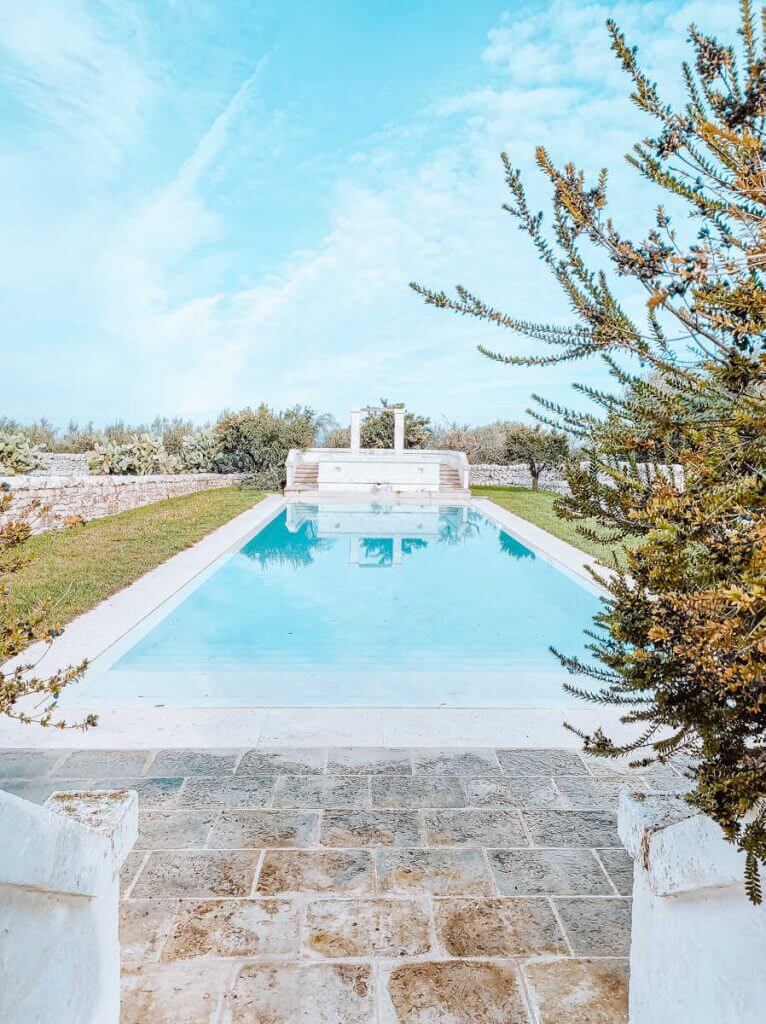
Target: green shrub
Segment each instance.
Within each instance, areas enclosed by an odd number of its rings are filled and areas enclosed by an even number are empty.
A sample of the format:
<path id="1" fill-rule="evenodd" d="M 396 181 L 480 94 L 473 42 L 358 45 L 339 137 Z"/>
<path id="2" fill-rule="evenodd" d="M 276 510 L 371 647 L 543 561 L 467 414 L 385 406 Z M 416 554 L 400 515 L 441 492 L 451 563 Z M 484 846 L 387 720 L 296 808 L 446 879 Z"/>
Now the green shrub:
<path id="1" fill-rule="evenodd" d="M 218 470 L 226 472 L 244 472 L 253 475 L 267 473 L 270 480 L 277 480 L 281 487 L 286 481 L 285 463 L 289 450 L 295 448 L 306 449 L 313 444 L 316 427 L 316 418 L 310 409 L 295 407 L 280 413 L 276 413 L 264 405 L 254 410 L 250 408 L 223 416 L 212 430 L 218 450 L 215 459 Z"/>
<path id="2" fill-rule="evenodd" d="M 181 467 L 177 457 L 168 453 L 160 439 L 149 434 L 137 434 L 122 443 L 108 441 L 97 445 L 89 461 L 90 473 L 109 475 L 137 475 L 178 473 Z"/>
<path id="3" fill-rule="evenodd" d="M 217 457 L 220 453 L 220 448 L 215 435 L 211 430 L 203 430 L 188 433 L 181 438 L 179 447 L 178 456 L 181 470 L 185 472 L 202 473 L 210 473 L 218 471 Z"/>
<path id="4" fill-rule="evenodd" d="M 37 469 L 43 465 L 40 448 L 32 443 L 23 434 L 0 431 L 0 475 L 4 476 L 25 474 Z"/>

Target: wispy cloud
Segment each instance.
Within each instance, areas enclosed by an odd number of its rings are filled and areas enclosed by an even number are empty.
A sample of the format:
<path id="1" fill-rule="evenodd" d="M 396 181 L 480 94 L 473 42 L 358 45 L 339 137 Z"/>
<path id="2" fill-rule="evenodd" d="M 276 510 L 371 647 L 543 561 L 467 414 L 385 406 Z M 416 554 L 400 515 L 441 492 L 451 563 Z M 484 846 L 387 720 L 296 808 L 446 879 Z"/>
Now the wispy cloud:
<path id="1" fill-rule="evenodd" d="M 247 249 L 232 241 L 229 209 L 252 159 L 252 122 L 264 116 L 279 124 L 283 112 L 264 105 L 263 97 L 275 68 L 264 60 L 243 75 L 187 146 L 138 185 L 111 195 L 106 187 L 66 216 L 54 217 L 26 247 L 28 216 L 16 223 L 16 250 L 6 259 L 20 296 L 35 294 L 35 275 L 58 281 L 57 310 L 70 304 L 92 339 L 79 351 L 85 368 L 71 394 L 81 405 L 74 413 L 99 415 L 112 388 L 108 414 L 149 415 L 156 409 L 204 417 L 222 407 L 267 400 L 278 405 L 304 401 L 340 414 L 353 404 L 386 394 L 438 415 L 477 420 L 522 413 L 533 389 L 562 397 L 568 372 L 504 370 L 475 354 L 478 340 L 499 348 L 508 340 L 497 331 L 426 308 L 406 287 L 411 278 L 445 288 L 459 281 L 522 316 L 567 319 L 568 308 L 501 206 L 506 198 L 497 154 L 506 148 L 530 180 L 533 202 L 548 201 L 532 160 L 533 145 L 544 142 L 558 160 L 572 159 L 594 172 L 605 162 L 612 168 L 614 194 L 628 229 L 645 226 L 655 200 L 616 155 L 625 152 L 647 126 L 628 104 L 629 89 L 608 49 L 603 23 L 608 15 L 622 23 L 657 77 L 675 80 L 688 21 L 721 27 L 720 5 L 714 0 L 623 0 L 616 4 L 553 0 L 502 15 L 475 54 L 474 83 L 460 92 L 414 101 L 411 116 L 394 125 L 374 125 L 333 182 L 331 195 L 312 196 L 315 181 L 307 175 L 301 189 L 329 209 L 330 227 L 300 250 L 285 255 L 267 274 L 250 272 L 260 240 L 257 222 Z M 95 152 L 115 164 L 146 131 L 144 114 L 159 86 L 148 51 L 124 44 L 113 20 L 97 23 L 79 0 L 35 0 L 0 23 L 0 43 L 9 57 L 12 95 L 51 131 L 82 141 L 84 176 Z M 48 394 L 60 386 L 62 362 L 50 361 Z M 34 306 L 14 296 L 22 317 Z M 320 167 L 327 153 L 307 154 Z M 274 159 L 272 148 L 257 158 Z"/>
<path id="2" fill-rule="evenodd" d="M 141 112 L 155 94 L 155 85 L 148 68 L 117 40 L 128 26 L 127 13 L 100 21 L 91 16 L 84 3 L 67 0 L 25 0 L 25 3 L 6 4 L 0 20 L 0 45 L 4 66 L 2 75 L 15 97 L 37 120 L 44 131 L 64 134 L 92 159 L 82 161 L 84 171 L 97 171 L 121 157 L 127 144 L 141 131 Z"/>

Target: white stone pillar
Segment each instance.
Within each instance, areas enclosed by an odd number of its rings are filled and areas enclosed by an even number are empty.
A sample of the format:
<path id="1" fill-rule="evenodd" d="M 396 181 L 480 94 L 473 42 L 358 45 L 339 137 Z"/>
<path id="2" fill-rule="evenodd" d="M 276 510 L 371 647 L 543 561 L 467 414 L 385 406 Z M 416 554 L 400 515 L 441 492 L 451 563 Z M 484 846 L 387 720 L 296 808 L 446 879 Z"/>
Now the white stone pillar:
<path id="1" fill-rule="evenodd" d="M 405 409 L 396 409 L 393 411 L 394 419 L 394 452 L 403 452 L 405 445 Z"/>
<path id="2" fill-rule="evenodd" d="M 360 410 L 352 410 L 350 414 L 350 442 L 349 446 L 351 451 L 358 452 L 361 448 L 361 414 Z"/>
<path id="3" fill-rule="evenodd" d="M 766 1005 L 766 974 L 763 970 L 763 955 L 766 948 L 766 905 L 754 906 L 746 897 L 743 880 L 744 857 L 733 844 L 727 843 L 719 826 L 674 795 L 621 792 L 618 822 L 620 838 L 634 861 L 629 1010 L 629 1024 L 751 1024 L 762 1019 Z"/>
<path id="4" fill-rule="evenodd" d="M 130 791 L 53 794 L 43 808 L 0 790 L 0 1020 L 5 1024 L 118 1024 L 120 1015 L 120 952 L 118 940 L 119 868 L 137 839 L 137 793 Z"/>

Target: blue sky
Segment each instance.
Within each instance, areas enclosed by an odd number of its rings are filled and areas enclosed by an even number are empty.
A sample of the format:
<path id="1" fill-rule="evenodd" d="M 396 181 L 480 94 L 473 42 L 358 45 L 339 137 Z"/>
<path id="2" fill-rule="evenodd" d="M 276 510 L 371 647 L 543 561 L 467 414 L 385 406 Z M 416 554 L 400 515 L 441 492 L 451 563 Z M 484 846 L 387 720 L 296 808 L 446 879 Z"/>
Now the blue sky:
<path id="1" fill-rule="evenodd" d="M 555 0 L 504 5 L 484 0 L 283 0 L 25 0 L 0 11 L 0 161 L 3 213 L 0 277 L 4 362 L 25 385 L 3 390 L 1 413 L 25 418 L 136 419 L 179 413 L 202 421 L 221 410 L 265 401 L 278 407 L 301 401 L 344 419 L 348 408 L 387 396 L 440 419 L 477 422 L 522 415 L 533 390 L 564 399 L 574 371 L 506 369 L 479 356 L 475 345 L 519 346 L 510 336 L 423 306 L 406 286 L 411 279 L 446 288 L 459 281 L 500 307 L 527 317 L 567 320 L 566 307 L 501 205 L 505 197 L 498 153 L 507 148 L 518 166 L 529 169 L 532 198 L 545 204 L 546 194 L 531 167 L 533 146 L 543 142 L 557 160 L 573 159 L 593 172 L 607 163 L 623 225 L 637 231 L 648 224 L 657 199 L 618 158 L 649 127 L 629 105 L 627 85 L 609 52 L 603 22 L 614 15 L 637 45 L 654 76 L 674 95 L 687 24 L 726 35 L 736 20 L 736 4 L 710 0 L 601 3 Z M 601 382 L 601 367 L 581 364 L 574 374 Z"/>

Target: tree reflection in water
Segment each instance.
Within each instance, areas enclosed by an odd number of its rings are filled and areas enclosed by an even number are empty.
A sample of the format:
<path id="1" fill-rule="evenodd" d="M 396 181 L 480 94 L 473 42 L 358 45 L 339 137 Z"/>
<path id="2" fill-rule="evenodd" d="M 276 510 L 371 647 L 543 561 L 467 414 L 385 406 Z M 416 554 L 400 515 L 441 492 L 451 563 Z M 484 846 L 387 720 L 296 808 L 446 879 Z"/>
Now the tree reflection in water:
<path id="1" fill-rule="evenodd" d="M 242 553 L 251 560 L 257 561 L 261 568 L 289 565 L 296 569 L 310 566 L 318 552 L 332 549 L 336 539 L 319 537 L 316 520 L 307 520 L 293 531 L 286 528 L 283 516 L 279 516 L 259 533 L 242 549 Z"/>

